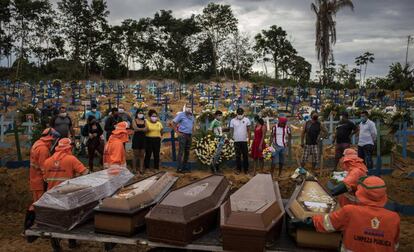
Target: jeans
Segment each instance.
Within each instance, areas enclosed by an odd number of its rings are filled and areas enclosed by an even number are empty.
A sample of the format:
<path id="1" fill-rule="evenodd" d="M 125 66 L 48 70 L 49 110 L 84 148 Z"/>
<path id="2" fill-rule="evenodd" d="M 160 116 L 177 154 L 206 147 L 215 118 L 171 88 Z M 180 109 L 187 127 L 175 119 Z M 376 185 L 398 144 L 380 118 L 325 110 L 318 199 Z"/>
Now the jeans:
<path id="1" fill-rule="evenodd" d="M 364 162 L 368 169 L 372 169 L 373 167 L 372 154 L 374 149 L 374 145 L 370 144 L 362 146 L 358 146 L 358 155 L 362 160 L 363 158 Z"/>
<path id="2" fill-rule="evenodd" d="M 192 135 L 190 134 L 182 134 L 178 136 L 179 148 L 177 160 L 177 171 L 188 170 L 186 166 L 189 158 L 189 154 L 191 146 L 192 139 Z"/>
<path id="3" fill-rule="evenodd" d="M 241 161 L 241 157 L 243 157 L 243 170 L 246 174 L 247 173 L 249 168 L 248 153 L 248 146 L 247 142 L 235 142 L 234 144 L 235 148 L 236 162 L 236 166 L 238 171 L 241 171 L 242 166 Z"/>
<path id="4" fill-rule="evenodd" d="M 161 138 L 159 137 L 146 137 L 146 145 L 145 154 L 144 165 L 146 169 L 149 169 L 151 157 L 153 154 L 154 160 L 154 169 L 159 169 L 160 155 L 161 142 Z"/>
<path id="5" fill-rule="evenodd" d="M 277 163 L 282 164 L 283 166 L 284 162 L 284 155 L 286 148 L 281 146 L 273 146 L 273 147 L 275 150 L 276 151 L 272 153 L 272 164 L 275 165 Z"/>

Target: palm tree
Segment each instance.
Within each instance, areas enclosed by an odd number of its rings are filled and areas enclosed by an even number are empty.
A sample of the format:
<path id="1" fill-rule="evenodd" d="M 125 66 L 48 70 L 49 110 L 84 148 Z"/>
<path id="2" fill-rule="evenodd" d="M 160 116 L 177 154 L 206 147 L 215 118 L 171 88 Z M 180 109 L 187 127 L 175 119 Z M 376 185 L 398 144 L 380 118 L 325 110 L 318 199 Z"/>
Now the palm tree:
<path id="1" fill-rule="evenodd" d="M 361 85 L 365 83 L 367 68 L 368 63 L 373 63 L 375 59 L 373 56 L 374 56 L 374 54 L 369 52 L 365 52 L 365 53 L 355 58 L 355 64 L 360 67 L 360 83 Z M 362 79 L 362 66 L 366 66 L 364 68 L 364 74 Z"/>
<path id="2" fill-rule="evenodd" d="M 344 7 L 349 7 L 353 11 L 354 7 L 352 0 L 315 0 L 315 3 L 311 3 L 311 8 L 314 12 L 316 16 L 316 37 L 315 46 L 319 63 L 323 71 L 323 80 L 325 85 L 326 79 L 326 69 L 333 54 L 332 50 L 332 46 L 336 43 L 336 23 L 335 19 L 336 13 Z"/>

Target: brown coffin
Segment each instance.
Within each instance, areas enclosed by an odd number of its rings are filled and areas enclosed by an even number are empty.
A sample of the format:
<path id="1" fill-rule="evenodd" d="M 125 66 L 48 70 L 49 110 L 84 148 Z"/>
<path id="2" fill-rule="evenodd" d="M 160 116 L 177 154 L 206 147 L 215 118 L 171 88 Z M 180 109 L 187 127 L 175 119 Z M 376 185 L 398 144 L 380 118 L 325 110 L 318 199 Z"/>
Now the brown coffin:
<path id="1" fill-rule="evenodd" d="M 145 216 L 153 206 L 157 203 L 166 195 L 177 179 L 169 173 L 164 172 L 160 172 L 149 177 L 135 181 L 127 185 L 111 197 L 104 199 L 100 205 L 95 210 L 95 231 L 101 233 L 106 233 L 125 236 L 131 236 L 142 227 L 145 225 Z"/>
<path id="2" fill-rule="evenodd" d="M 218 214 L 220 205 L 227 199 L 230 189 L 229 183 L 224 176 L 212 175 L 170 192 L 162 201 L 150 210 L 146 217 L 146 227 L 149 240 L 155 242 L 162 242 L 177 245 L 185 245 L 200 237 L 217 225 L 218 221 Z"/>
<path id="3" fill-rule="evenodd" d="M 304 181 L 301 185 L 297 186 L 286 207 L 288 218 L 287 222 L 289 234 L 294 238 L 299 246 L 326 249 L 335 249 L 339 248 L 341 239 L 341 232 L 329 233 L 319 233 L 312 229 L 297 229 L 290 224 L 291 220 L 296 219 L 305 219 L 305 218 L 320 214 L 328 214 L 338 209 L 339 205 L 336 201 L 321 184 L 315 181 Z"/>
<path id="4" fill-rule="evenodd" d="M 283 217 L 285 212 L 279 190 L 278 183 L 273 181 L 271 175 L 267 174 L 258 174 L 233 194 L 230 197 L 221 207 L 220 223 L 223 241 L 223 249 L 226 251 L 264 251 L 265 247 L 266 241 L 271 241 L 277 238 L 280 234 L 283 222 Z"/>

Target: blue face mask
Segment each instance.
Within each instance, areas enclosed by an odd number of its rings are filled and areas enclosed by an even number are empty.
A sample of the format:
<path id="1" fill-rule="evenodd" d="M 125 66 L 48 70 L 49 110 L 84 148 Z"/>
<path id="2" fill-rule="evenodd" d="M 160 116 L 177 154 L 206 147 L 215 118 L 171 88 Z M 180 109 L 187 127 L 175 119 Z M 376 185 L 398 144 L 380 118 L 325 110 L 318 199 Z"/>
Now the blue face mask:
<path id="1" fill-rule="evenodd" d="M 361 117 L 361 120 L 364 124 L 367 120 L 367 117 Z"/>

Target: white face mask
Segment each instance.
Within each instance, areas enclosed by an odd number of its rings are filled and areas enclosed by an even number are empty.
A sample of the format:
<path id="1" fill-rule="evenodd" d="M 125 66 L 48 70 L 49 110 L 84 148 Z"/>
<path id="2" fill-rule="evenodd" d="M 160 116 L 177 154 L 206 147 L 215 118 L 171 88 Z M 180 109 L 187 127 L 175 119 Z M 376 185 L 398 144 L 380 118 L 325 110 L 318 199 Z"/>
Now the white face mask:
<path id="1" fill-rule="evenodd" d="M 144 118 L 144 114 L 138 114 L 138 118 L 141 119 L 143 119 Z"/>
<path id="2" fill-rule="evenodd" d="M 98 111 L 95 109 L 90 110 L 93 112 L 94 112 Z"/>
<path id="3" fill-rule="evenodd" d="M 237 119 L 242 120 L 244 116 L 242 115 L 237 115 Z"/>
<path id="4" fill-rule="evenodd" d="M 343 120 L 343 116 L 341 116 L 339 117 L 341 121 Z"/>
<path id="5" fill-rule="evenodd" d="M 124 109 L 123 108 L 119 108 L 118 111 L 118 112 L 123 113 L 124 111 Z"/>
<path id="6" fill-rule="evenodd" d="M 155 116 L 151 116 L 151 120 L 152 122 L 156 122 L 158 118 Z"/>
<path id="7" fill-rule="evenodd" d="M 192 113 L 192 112 L 191 108 L 187 108 L 185 109 L 186 113 Z"/>
<path id="8" fill-rule="evenodd" d="M 66 117 L 67 115 L 67 113 L 65 112 L 61 113 L 58 115 L 61 117 Z"/>

